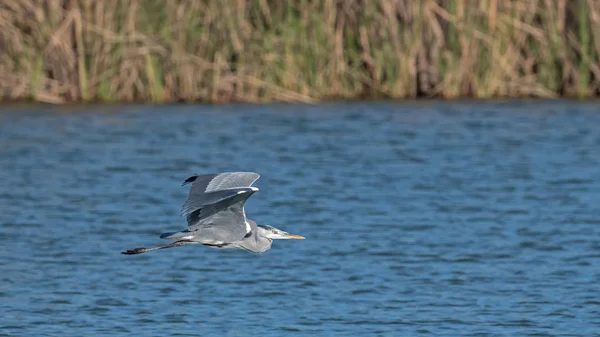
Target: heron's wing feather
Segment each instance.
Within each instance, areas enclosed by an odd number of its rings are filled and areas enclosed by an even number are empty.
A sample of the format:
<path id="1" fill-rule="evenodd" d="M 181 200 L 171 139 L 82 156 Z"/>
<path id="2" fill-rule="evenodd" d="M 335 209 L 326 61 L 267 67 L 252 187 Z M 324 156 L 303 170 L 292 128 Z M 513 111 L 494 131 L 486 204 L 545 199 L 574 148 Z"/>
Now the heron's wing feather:
<path id="1" fill-rule="evenodd" d="M 192 176 L 185 180 L 183 184 L 192 183 L 192 187 L 190 189 L 190 195 L 195 194 L 200 194 L 225 189 L 241 187 L 249 187 L 261 176 L 257 173 L 251 172 L 226 172 L 224 173 L 214 174 L 196 175 Z"/>
<path id="2" fill-rule="evenodd" d="M 209 229 L 218 240 L 229 242 L 240 240 L 249 232 L 249 228 L 246 224 L 244 205 L 247 199 L 259 189 L 255 187 L 249 187 L 260 177 L 257 173 L 249 172 L 230 172 L 218 174 L 198 175 L 188 178 L 183 185 L 192 182 L 188 198 L 184 204 L 181 212 L 186 218 L 190 232 L 202 229 Z"/>
<path id="3" fill-rule="evenodd" d="M 249 189 L 250 188 L 232 188 L 234 189 L 221 190 L 207 193 L 190 195 L 182 207 L 181 211 L 181 215 L 186 217 L 193 212 L 203 208 L 204 217 L 208 216 L 207 212 L 211 207 L 214 208 L 214 212 L 227 208 L 230 203 L 224 202 L 240 194 Z"/>
<path id="4" fill-rule="evenodd" d="M 192 182 L 188 198 L 184 204 L 181 211 L 182 215 L 187 216 L 193 211 L 205 205 L 214 204 L 231 196 L 235 196 L 241 190 L 237 188 L 246 188 L 251 186 L 261 175 L 253 172 L 224 172 L 226 173 L 196 175 L 192 176 L 185 180 L 182 186 Z"/>
<path id="5" fill-rule="evenodd" d="M 246 225 L 243 207 L 238 206 L 236 205 L 214 214 L 195 223 L 189 226 L 191 231 L 196 231 L 201 230 L 203 233 L 203 239 L 221 243 L 231 243 L 241 240 L 247 235 L 251 228 Z"/>
<path id="6" fill-rule="evenodd" d="M 181 211 L 182 215 L 186 217 L 189 225 L 194 224 L 219 212 L 226 210 L 231 207 L 238 206 L 243 208 L 243 205 L 250 196 L 259 189 L 255 187 L 246 187 L 244 188 L 234 188 L 206 193 L 202 194 L 192 195 L 187 199 L 183 206 Z"/>

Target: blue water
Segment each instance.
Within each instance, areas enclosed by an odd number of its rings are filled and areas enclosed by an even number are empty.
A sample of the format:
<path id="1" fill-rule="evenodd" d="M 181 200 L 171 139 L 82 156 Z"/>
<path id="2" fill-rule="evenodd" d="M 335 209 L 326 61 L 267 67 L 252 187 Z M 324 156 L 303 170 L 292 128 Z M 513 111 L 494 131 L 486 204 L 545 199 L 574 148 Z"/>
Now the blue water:
<path id="1" fill-rule="evenodd" d="M 130 106 L 0 106 L 0 334 L 4 336 L 522 336 L 600 336 L 600 104 L 560 102 L 433 103 L 333 103 L 320 105 Z M 305 236 L 307 240 L 279 240 L 264 254 L 188 246 L 128 256 L 119 253 L 125 249 L 162 244 L 159 233 L 185 229 L 185 220 L 178 215 L 189 188 L 180 184 L 192 174 L 241 170 L 261 173 L 255 185 L 261 189 L 247 201 L 246 214 L 255 221 Z"/>

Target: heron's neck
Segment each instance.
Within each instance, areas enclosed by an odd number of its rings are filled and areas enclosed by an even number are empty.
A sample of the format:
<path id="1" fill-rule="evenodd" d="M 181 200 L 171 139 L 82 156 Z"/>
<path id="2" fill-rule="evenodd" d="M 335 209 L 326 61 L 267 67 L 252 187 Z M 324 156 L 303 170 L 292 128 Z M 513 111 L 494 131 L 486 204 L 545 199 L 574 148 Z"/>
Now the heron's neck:
<path id="1" fill-rule="evenodd" d="M 254 242 L 253 242 L 255 246 L 257 251 L 263 252 L 271 248 L 272 240 L 263 236 L 260 235 L 256 235 L 255 238 Z"/>

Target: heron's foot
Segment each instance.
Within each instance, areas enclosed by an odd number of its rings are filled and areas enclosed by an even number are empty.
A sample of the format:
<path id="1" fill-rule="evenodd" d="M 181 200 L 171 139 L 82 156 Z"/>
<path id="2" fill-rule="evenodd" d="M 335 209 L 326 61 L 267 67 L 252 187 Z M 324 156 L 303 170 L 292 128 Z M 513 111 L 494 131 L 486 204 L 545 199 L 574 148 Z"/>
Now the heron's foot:
<path id="1" fill-rule="evenodd" d="M 127 255 L 131 255 L 140 254 L 145 252 L 148 250 L 145 248 L 134 248 L 136 249 L 127 250 L 120 253 Z"/>

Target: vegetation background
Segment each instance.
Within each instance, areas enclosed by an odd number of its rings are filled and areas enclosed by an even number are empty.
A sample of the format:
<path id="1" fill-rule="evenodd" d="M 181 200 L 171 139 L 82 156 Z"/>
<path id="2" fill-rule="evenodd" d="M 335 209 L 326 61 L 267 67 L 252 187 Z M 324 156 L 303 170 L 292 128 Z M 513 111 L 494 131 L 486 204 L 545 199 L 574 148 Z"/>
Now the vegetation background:
<path id="1" fill-rule="evenodd" d="M 0 101 L 31 100 L 57 103 L 94 101 L 109 102 L 147 101 L 152 102 L 222 102 L 315 101 L 332 98 L 353 99 L 365 98 L 552 97 L 597 97 L 600 91 L 600 0 L 195 0 L 2 0 L 0 6 Z"/>

